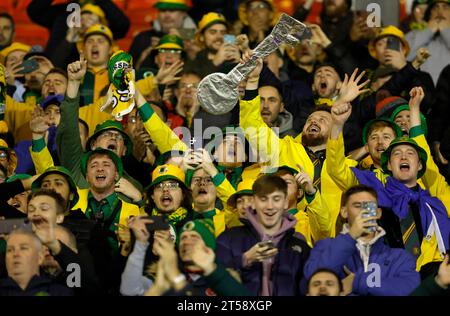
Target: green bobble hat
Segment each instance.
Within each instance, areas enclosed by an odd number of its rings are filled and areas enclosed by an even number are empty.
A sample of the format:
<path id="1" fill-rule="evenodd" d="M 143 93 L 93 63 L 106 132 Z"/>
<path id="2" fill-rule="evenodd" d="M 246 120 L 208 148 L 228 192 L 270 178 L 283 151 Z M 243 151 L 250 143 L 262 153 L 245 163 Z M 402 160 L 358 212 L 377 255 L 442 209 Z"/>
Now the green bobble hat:
<path id="1" fill-rule="evenodd" d="M 98 124 L 95 129 L 94 134 L 90 137 L 89 137 L 87 141 L 86 147 L 89 151 L 91 149 L 91 145 L 100 134 L 105 131 L 110 130 L 115 130 L 121 133 L 124 138 L 125 145 L 127 149 L 127 151 L 125 155 L 127 156 L 131 154 L 133 150 L 133 144 L 131 140 L 127 134 L 125 132 L 122 125 L 118 122 L 113 120 L 107 120 L 102 123 Z"/>
<path id="2" fill-rule="evenodd" d="M 87 165 L 91 157 L 98 154 L 104 154 L 108 155 L 115 165 L 120 178 L 122 177 L 123 173 L 123 165 L 121 160 L 113 151 L 106 149 L 104 149 L 99 147 L 95 149 L 84 153 L 81 158 L 81 163 L 80 163 L 83 176 L 86 177 L 87 169 Z"/>
<path id="3" fill-rule="evenodd" d="M 200 235 L 204 242 L 207 247 L 213 249 L 211 250 L 216 250 L 216 246 L 215 231 L 213 221 L 210 219 L 200 219 L 187 222 L 181 229 L 177 239 L 177 246 L 182 238 L 180 238 L 183 233 L 187 231 L 195 231 Z"/>
<path id="4" fill-rule="evenodd" d="M 70 193 L 73 193 L 73 198 L 70 202 L 69 206 L 72 208 L 73 206 L 77 204 L 78 200 L 79 200 L 78 189 L 73 179 L 71 172 L 67 169 L 61 166 L 53 166 L 48 168 L 32 183 L 32 187 L 31 187 L 33 192 L 39 190 L 45 177 L 51 174 L 59 174 L 63 176 L 67 181 L 69 185 L 70 191 Z"/>
<path id="5" fill-rule="evenodd" d="M 394 131 L 396 135 L 396 137 L 400 137 L 404 134 L 403 133 L 399 126 L 388 118 L 377 118 L 370 121 L 364 126 L 362 134 L 363 136 L 363 143 L 367 145 L 368 137 L 368 132 L 370 128 L 374 123 L 381 122 L 385 122 L 389 124 Z"/>
<path id="6" fill-rule="evenodd" d="M 421 178 L 425 172 L 426 169 L 427 155 L 426 151 L 422 148 L 412 139 L 408 137 L 403 136 L 397 138 L 391 142 L 390 146 L 382 153 L 381 158 L 381 165 L 384 172 L 392 176 L 392 172 L 388 168 L 388 164 L 391 154 L 392 150 L 397 146 L 402 145 L 409 145 L 413 147 L 417 152 L 422 163 L 422 169 L 418 171 L 417 179 Z"/>

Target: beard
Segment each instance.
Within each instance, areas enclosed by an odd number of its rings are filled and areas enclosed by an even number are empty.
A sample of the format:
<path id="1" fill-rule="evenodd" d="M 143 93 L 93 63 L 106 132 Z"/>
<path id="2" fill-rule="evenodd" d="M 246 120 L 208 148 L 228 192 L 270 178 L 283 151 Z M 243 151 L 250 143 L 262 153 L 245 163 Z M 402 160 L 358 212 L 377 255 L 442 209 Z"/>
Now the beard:
<path id="1" fill-rule="evenodd" d="M 312 147 L 322 145 L 326 143 L 327 142 L 327 138 L 325 135 L 321 134 L 313 136 L 311 135 L 306 134 L 302 134 L 302 144 L 306 147 Z"/>

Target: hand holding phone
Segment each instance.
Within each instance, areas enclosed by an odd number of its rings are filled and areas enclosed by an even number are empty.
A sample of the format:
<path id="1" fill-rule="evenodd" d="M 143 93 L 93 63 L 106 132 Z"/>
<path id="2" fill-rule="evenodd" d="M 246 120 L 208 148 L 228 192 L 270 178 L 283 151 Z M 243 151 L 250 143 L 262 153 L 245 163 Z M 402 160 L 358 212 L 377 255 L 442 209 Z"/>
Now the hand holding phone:
<path id="1" fill-rule="evenodd" d="M 233 45 L 236 44 L 236 36 L 231 34 L 225 34 L 224 37 L 224 43 Z"/>
<path id="2" fill-rule="evenodd" d="M 21 67 L 23 67 L 23 69 L 17 73 L 22 74 L 27 74 L 32 72 L 38 69 L 39 67 L 39 65 L 37 61 L 33 58 L 32 58 L 24 61 L 21 65 Z"/>
<path id="3" fill-rule="evenodd" d="M 372 217 L 376 217 L 377 215 L 377 209 L 378 207 L 376 202 L 369 201 L 367 202 L 362 202 L 361 209 L 366 212 L 362 215 L 362 218 Z M 374 232 L 376 231 L 376 227 L 369 227 L 367 230 L 370 232 Z M 372 220 L 367 222 L 368 223 L 372 224 L 376 224 L 376 220 Z"/>
<path id="4" fill-rule="evenodd" d="M 400 41 L 397 37 L 389 36 L 387 40 L 387 44 L 386 48 L 392 50 L 396 51 L 400 51 Z"/>

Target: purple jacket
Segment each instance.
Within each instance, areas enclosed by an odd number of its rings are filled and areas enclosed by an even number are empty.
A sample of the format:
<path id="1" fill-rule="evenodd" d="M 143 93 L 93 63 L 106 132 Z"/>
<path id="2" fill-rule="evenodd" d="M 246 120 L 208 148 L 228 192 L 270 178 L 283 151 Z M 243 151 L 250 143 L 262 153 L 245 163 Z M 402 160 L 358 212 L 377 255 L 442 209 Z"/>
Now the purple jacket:
<path id="1" fill-rule="evenodd" d="M 242 254 L 261 241 L 260 235 L 248 220 L 241 220 L 246 225 L 233 228 L 222 233 L 217 239 L 217 244 L 216 253 L 218 261 L 222 262 L 227 267 L 233 268 L 239 272 L 243 283 L 250 292 L 258 296 L 262 285 L 263 266 L 262 263 L 256 263 L 249 267 L 243 267 Z M 279 252 L 275 257 L 271 272 L 272 288 L 272 296 L 287 296 L 300 295 L 300 283 L 303 276 L 303 267 L 309 255 L 310 250 L 302 235 L 298 234 L 293 228 L 286 231 L 277 246 Z"/>
<path id="2" fill-rule="evenodd" d="M 397 248 L 390 248 L 384 244 L 382 238 L 377 241 L 372 245 L 369 258 L 369 271 L 365 273 L 363 263 L 356 245 L 356 241 L 348 234 L 340 234 L 334 239 L 329 238 L 317 242 L 305 266 L 305 278 L 309 279 L 314 272 L 321 268 L 326 268 L 334 270 L 343 280 L 347 275 L 343 269 L 344 265 L 355 274 L 352 295 L 397 296 L 405 296 L 410 294 L 420 283 L 420 276 L 415 270 L 415 259 L 404 250 Z M 380 269 L 379 280 L 379 284 L 375 284 L 377 269 L 371 268 L 371 263 L 376 263 Z"/>

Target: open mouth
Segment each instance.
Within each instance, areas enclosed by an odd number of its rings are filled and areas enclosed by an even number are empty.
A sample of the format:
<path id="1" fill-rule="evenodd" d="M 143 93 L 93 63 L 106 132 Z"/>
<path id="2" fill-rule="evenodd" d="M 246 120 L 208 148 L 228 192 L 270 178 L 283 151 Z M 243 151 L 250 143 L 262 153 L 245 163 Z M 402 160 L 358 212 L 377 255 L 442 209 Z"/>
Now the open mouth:
<path id="1" fill-rule="evenodd" d="M 106 175 L 97 175 L 95 178 L 97 182 L 102 182 L 106 181 Z"/>
<path id="2" fill-rule="evenodd" d="M 207 195 L 207 190 L 205 189 L 199 189 L 198 191 L 198 195 Z"/>
<path id="3" fill-rule="evenodd" d="M 160 199 L 162 205 L 164 206 L 168 206 L 172 201 L 173 200 L 171 196 L 169 195 L 163 195 Z"/>
<path id="4" fill-rule="evenodd" d="M 117 145 L 115 144 L 110 144 L 107 146 L 107 150 L 108 149 L 112 151 L 115 151 L 117 149 Z"/>
<path id="5" fill-rule="evenodd" d="M 384 147 L 377 147 L 376 150 L 377 152 L 382 153 L 386 150 L 385 149 Z"/>
<path id="6" fill-rule="evenodd" d="M 321 130 L 319 126 L 315 124 L 313 124 L 307 129 L 308 133 L 320 133 Z"/>
<path id="7" fill-rule="evenodd" d="M 263 116 L 270 116 L 271 114 L 271 112 L 269 111 L 262 111 L 261 114 Z"/>
<path id="8" fill-rule="evenodd" d="M 32 218 L 31 221 L 35 226 L 39 226 L 45 223 L 46 223 L 46 221 L 43 217 L 39 216 L 36 216 Z"/>
<path id="9" fill-rule="evenodd" d="M 93 58 L 95 59 L 99 57 L 99 53 L 98 49 L 93 49 L 91 52 L 92 59 Z"/>
<path id="10" fill-rule="evenodd" d="M 402 171 L 406 171 L 406 172 L 410 170 L 410 165 L 407 163 L 401 163 L 400 166 L 400 170 Z"/>

